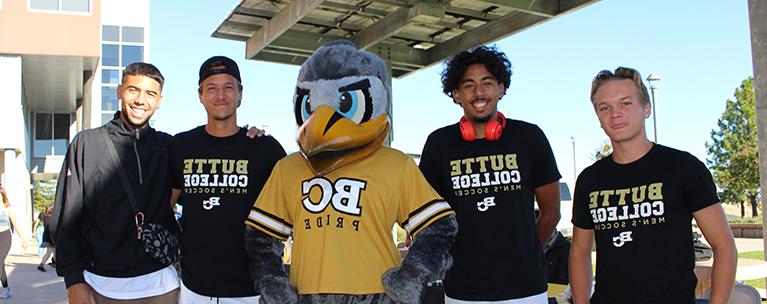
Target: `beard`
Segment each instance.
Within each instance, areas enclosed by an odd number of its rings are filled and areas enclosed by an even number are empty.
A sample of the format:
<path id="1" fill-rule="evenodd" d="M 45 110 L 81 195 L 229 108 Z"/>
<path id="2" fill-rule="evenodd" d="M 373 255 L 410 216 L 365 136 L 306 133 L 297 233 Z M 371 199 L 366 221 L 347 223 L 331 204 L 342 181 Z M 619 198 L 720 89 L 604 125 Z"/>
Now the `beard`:
<path id="1" fill-rule="evenodd" d="M 484 97 L 480 97 L 473 100 L 467 107 L 472 107 L 474 103 L 479 102 L 483 102 L 487 103 L 485 113 L 470 113 L 475 111 L 473 110 L 467 111 L 468 117 L 472 122 L 482 124 L 486 123 L 492 119 L 493 115 L 497 112 L 497 108 L 493 108 L 492 102 L 494 102 L 489 98 Z"/>
<path id="2" fill-rule="evenodd" d="M 121 117 L 124 123 L 125 122 L 130 128 L 135 129 L 139 129 L 144 127 L 148 125 L 148 122 L 151 117 L 147 117 L 143 119 L 134 119 L 123 110 L 121 113 Z"/>
<path id="3" fill-rule="evenodd" d="M 470 120 L 476 123 L 486 123 L 491 120 L 494 113 L 491 113 L 484 116 L 476 116 L 470 117 Z"/>

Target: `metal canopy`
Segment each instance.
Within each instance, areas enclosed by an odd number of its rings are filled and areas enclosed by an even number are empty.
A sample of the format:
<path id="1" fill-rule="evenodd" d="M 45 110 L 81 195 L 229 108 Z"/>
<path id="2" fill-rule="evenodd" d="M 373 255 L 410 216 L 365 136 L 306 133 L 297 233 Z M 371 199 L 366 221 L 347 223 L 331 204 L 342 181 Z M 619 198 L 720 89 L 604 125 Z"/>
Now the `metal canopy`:
<path id="1" fill-rule="evenodd" d="M 459 51 L 483 44 L 488 44 L 543 22 L 593 3 L 599 0 L 459 0 L 424 1 L 414 0 L 305 0 L 295 1 L 273 0 L 242 0 L 213 33 L 213 37 L 246 42 L 246 58 L 281 63 L 299 65 L 320 46 L 326 42 L 341 38 L 349 39 L 362 49 L 377 53 L 388 62 L 392 70 L 392 76 L 398 78 L 441 61 Z"/>

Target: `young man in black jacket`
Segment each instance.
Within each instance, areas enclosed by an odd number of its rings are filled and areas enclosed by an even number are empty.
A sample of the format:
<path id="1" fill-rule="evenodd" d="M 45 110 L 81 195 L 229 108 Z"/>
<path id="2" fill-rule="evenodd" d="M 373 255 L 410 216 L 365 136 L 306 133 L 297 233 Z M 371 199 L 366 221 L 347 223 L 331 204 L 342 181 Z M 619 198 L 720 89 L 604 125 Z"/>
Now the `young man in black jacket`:
<path id="1" fill-rule="evenodd" d="M 170 195 L 170 180 L 167 170 L 167 148 L 172 136 L 149 127 L 148 121 L 161 103 L 164 78 L 155 66 L 145 63 L 135 63 L 126 67 L 117 91 L 122 107 L 114 119 L 101 127 L 80 132 L 70 144 L 58 181 L 53 224 L 54 238 L 57 249 L 57 273 L 65 278 L 69 303 L 103 303 L 115 300 L 130 300 L 141 299 L 142 303 L 175 303 L 178 291 L 178 275 L 172 266 L 155 260 L 144 252 L 144 244 L 137 234 L 137 217 L 116 169 L 125 171 L 145 223 L 159 224 L 172 231 L 176 230 L 172 211 L 168 203 Z M 106 129 L 120 159 L 122 168 L 115 167 L 104 139 L 100 133 L 100 129 Z"/>

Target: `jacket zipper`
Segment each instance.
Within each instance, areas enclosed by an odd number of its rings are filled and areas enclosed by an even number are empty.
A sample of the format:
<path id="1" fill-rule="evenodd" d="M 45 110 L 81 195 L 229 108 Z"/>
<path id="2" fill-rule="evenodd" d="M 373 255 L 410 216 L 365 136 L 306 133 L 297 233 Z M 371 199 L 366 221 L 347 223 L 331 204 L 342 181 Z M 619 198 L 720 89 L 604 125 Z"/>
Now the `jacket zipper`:
<path id="1" fill-rule="evenodd" d="M 135 129 L 135 139 L 133 142 L 133 146 L 134 152 L 136 156 L 138 168 L 139 178 L 139 182 L 142 186 L 143 184 L 143 176 L 141 163 L 139 154 L 137 148 L 137 143 L 139 139 L 140 141 L 140 134 L 138 129 Z"/>

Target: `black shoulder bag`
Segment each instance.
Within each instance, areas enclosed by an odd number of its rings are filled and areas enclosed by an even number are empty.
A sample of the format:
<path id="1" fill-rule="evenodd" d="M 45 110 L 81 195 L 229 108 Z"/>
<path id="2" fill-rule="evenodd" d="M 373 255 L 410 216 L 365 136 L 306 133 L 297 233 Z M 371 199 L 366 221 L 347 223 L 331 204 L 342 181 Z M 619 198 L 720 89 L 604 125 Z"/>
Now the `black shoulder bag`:
<path id="1" fill-rule="evenodd" d="M 137 239 L 142 240 L 144 244 L 144 248 L 146 253 L 157 261 L 163 264 L 168 265 L 178 261 L 178 247 L 179 241 L 175 234 L 170 231 L 163 226 L 158 224 L 144 222 L 144 215 L 138 207 L 134 193 L 125 173 L 122 168 L 120 159 L 118 156 L 113 142 L 108 135 L 106 128 L 102 127 L 100 132 L 108 148 L 113 163 L 121 179 L 123 186 L 127 193 L 129 201 L 134 212 L 134 216 L 137 232 Z"/>

